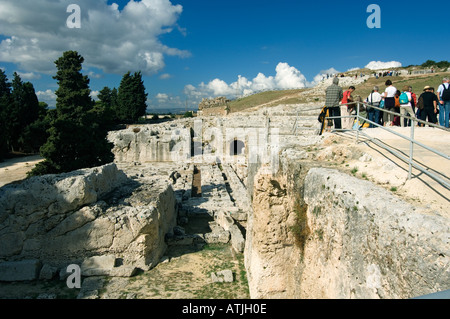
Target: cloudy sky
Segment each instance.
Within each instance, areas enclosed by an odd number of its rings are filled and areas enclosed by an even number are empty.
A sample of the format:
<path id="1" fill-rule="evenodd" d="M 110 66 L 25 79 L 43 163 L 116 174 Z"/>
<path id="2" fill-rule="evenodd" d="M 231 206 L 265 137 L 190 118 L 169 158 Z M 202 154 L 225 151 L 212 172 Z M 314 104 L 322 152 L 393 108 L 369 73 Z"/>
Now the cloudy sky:
<path id="1" fill-rule="evenodd" d="M 149 110 L 161 107 L 173 107 L 196 106 L 201 98 L 223 95 L 231 97 L 266 89 L 300 88 L 313 85 L 324 74 L 375 65 L 388 68 L 399 65 L 421 64 L 427 60 L 449 60 L 449 37 L 446 30 L 450 5 L 448 1 L 439 2 L 440 9 L 415 1 L 404 2 L 382 1 L 313 2 L 286 0 L 144 0 L 138 1 L 118 0 L 0 0 L 0 66 L 11 80 L 13 72 L 18 72 L 24 79 L 33 83 L 40 100 L 54 105 L 57 86 L 52 77 L 56 72 L 54 61 L 66 50 L 77 50 L 85 59 L 83 72 L 89 75 L 93 97 L 105 86 L 118 88 L 122 76 L 128 71 L 142 71 L 149 98 Z M 371 3 L 376 3 L 380 9 L 380 28 L 370 28 L 367 21 L 377 22 L 371 18 L 374 11 L 366 11 Z M 72 9 L 71 4 L 76 4 L 80 10 L 80 20 L 76 19 L 77 11 Z"/>

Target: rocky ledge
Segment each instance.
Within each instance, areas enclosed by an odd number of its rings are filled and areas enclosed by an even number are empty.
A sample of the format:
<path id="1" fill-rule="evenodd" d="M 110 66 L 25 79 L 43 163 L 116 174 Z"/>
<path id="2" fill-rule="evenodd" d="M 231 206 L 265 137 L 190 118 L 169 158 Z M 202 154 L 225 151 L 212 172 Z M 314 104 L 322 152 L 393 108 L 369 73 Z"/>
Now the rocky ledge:
<path id="1" fill-rule="evenodd" d="M 100 167 L 76 171 L 65 174 L 30 178 L 21 184 L 9 185 L 0 189 L 0 281 L 15 281 L 40 279 L 51 279 L 60 273 L 63 278 L 68 265 L 75 264 L 81 266 L 83 276 L 103 274 L 114 276 L 131 276 L 137 268 L 147 270 L 159 261 L 165 250 L 165 235 L 176 225 L 176 202 L 172 185 L 167 177 L 156 179 L 151 183 L 143 184 L 120 171 L 114 163 Z"/>

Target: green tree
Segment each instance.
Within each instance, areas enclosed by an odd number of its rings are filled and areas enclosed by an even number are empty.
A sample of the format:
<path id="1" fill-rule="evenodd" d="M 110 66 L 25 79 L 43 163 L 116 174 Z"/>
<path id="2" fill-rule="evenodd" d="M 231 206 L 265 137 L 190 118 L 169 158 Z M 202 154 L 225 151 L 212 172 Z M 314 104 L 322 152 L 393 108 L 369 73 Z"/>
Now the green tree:
<path id="1" fill-rule="evenodd" d="M 67 51 L 55 62 L 57 69 L 56 79 L 59 86 L 55 93 L 57 96 L 56 115 L 49 130 L 49 137 L 46 142 L 41 148 L 41 154 L 46 160 L 37 165 L 30 175 L 37 175 L 67 172 L 83 168 L 88 168 L 102 165 L 112 162 L 114 157 L 111 151 L 113 145 L 107 141 L 107 132 L 102 124 L 102 118 L 94 108 L 94 102 L 90 96 L 89 79 L 81 73 L 84 58 L 75 51 Z"/>
<path id="2" fill-rule="evenodd" d="M 104 87 L 103 89 L 99 91 L 98 97 L 100 102 L 105 105 L 110 106 L 112 106 L 112 90 L 108 87 Z"/>
<path id="3" fill-rule="evenodd" d="M 437 63 L 436 66 L 441 69 L 447 68 L 450 67 L 450 63 L 447 61 L 441 61 Z"/>
<path id="4" fill-rule="evenodd" d="M 53 116 L 56 112 L 56 110 L 48 110 L 48 104 L 44 102 L 39 102 L 38 119 L 29 125 L 24 129 L 19 141 L 24 147 L 24 152 L 30 153 L 34 153 L 39 152 L 40 147 L 45 144 L 49 136 L 47 131 L 50 129 L 52 121 L 54 118 Z"/>
<path id="5" fill-rule="evenodd" d="M 420 66 L 423 66 L 421 67 L 428 68 L 436 65 L 436 62 L 432 60 L 428 60 Z"/>
<path id="6" fill-rule="evenodd" d="M 11 83 L 9 83 L 5 72 L 0 68 L 0 160 L 3 160 L 6 156 L 8 152 L 8 140 L 7 135 L 8 137 L 7 124 L 7 111 L 9 107 L 10 103 L 12 103 L 11 92 Z"/>
<path id="7" fill-rule="evenodd" d="M 146 115 L 147 103 L 146 105 L 147 98 L 147 94 L 145 91 L 145 87 L 142 78 L 141 72 L 137 72 L 132 75 L 129 71 L 123 77 L 119 87 L 117 98 L 117 116 L 120 121 L 127 123 L 136 123 L 140 117 Z"/>
<path id="8" fill-rule="evenodd" d="M 14 78 L 12 84 L 12 101 L 9 105 L 7 117 L 8 142 L 11 151 L 19 151 L 23 152 L 28 147 L 24 142 L 24 134 L 28 126 L 38 120 L 39 116 L 39 102 L 33 86 L 30 82 L 23 83 L 18 73 L 14 73 Z"/>
<path id="9" fill-rule="evenodd" d="M 95 103 L 94 109 L 98 116 L 103 118 L 103 122 L 105 129 L 109 130 L 113 127 L 115 122 L 117 122 L 117 119 L 114 108 L 116 99 L 113 92 L 115 91 L 107 87 L 104 87 L 98 94 L 99 101 Z"/>

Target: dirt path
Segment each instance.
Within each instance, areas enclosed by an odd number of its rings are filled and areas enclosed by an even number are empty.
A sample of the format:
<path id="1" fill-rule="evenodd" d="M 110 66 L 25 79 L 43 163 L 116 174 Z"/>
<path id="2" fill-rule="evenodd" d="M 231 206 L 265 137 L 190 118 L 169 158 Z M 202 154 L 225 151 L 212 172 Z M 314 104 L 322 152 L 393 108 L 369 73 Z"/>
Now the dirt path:
<path id="1" fill-rule="evenodd" d="M 412 178 L 408 181 L 408 163 L 374 143 L 368 137 L 360 136 L 360 143 L 356 144 L 355 134 L 349 131 L 335 134 L 330 134 L 330 138 L 340 138 L 338 144 L 340 149 L 349 148 L 358 148 L 363 153 L 369 154 L 363 158 L 358 158 L 345 162 L 349 169 L 353 169 L 354 175 L 364 179 L 368 179 L 379 185 L 392 191 L 398 196 L 414 205 L 422 206 L 439 212 L 444 216 L 450 216 L 450 190 L 422 172 L 414 168 L 412 170 Z M 444 159 L 419 146 L 414 146 L 414 161 L 443 179 L 450 177 L 450 161 Z M 450 148 L 450 139 L 443 138 L 444 131 L 426 127 L 416 129 L 416 140 L 447 155 Z M 399 153 L 408 158 L 410 142 L 383 130 L 378 128 L 362 130 L 374 139 L 382 142 Z M 410 127 L 403 128 L 395 127 L 395 132 L 409 137 Z"/>
<path id="2" fill-rule="evenodd" d="M 30 156 L 10 159 L 0 162 L 0 187 L 13 182 L 22 180 L 26 178 L 29 171 L 34 168 L 36 164 L 43 160 L 42 156 L 36 155 L 34 156 Z"/>

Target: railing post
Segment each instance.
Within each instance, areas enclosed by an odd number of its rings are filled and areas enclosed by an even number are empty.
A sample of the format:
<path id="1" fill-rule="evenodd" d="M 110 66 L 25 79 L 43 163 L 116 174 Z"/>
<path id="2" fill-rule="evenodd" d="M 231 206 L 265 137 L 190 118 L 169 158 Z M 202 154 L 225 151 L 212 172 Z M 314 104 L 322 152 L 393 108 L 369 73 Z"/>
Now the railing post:
<path id="1" fill-rule="evenodd" d="M 359 100 L 356 105 L 357 109 L 357 114 L 356 121 L 357 127 L 356 125 L 357 129 L 356 136 L 357 137 L 356 140 L 357 145 L 359 142 L 359 121 L 360 111 L 359 113 L 360 107 Z"/>
<path id="2" fill-rule="evenodd" d="M 413 120 L 411 120 L 411 134 L 410 139 L 411 137 L 410 146 L 410 150 L 409 167 L 408 176 L 408 180 L 411 180 L 412 176 L 412 166 L 414 147 L 414 142 L 415 126 L 415 121 Z"/>

